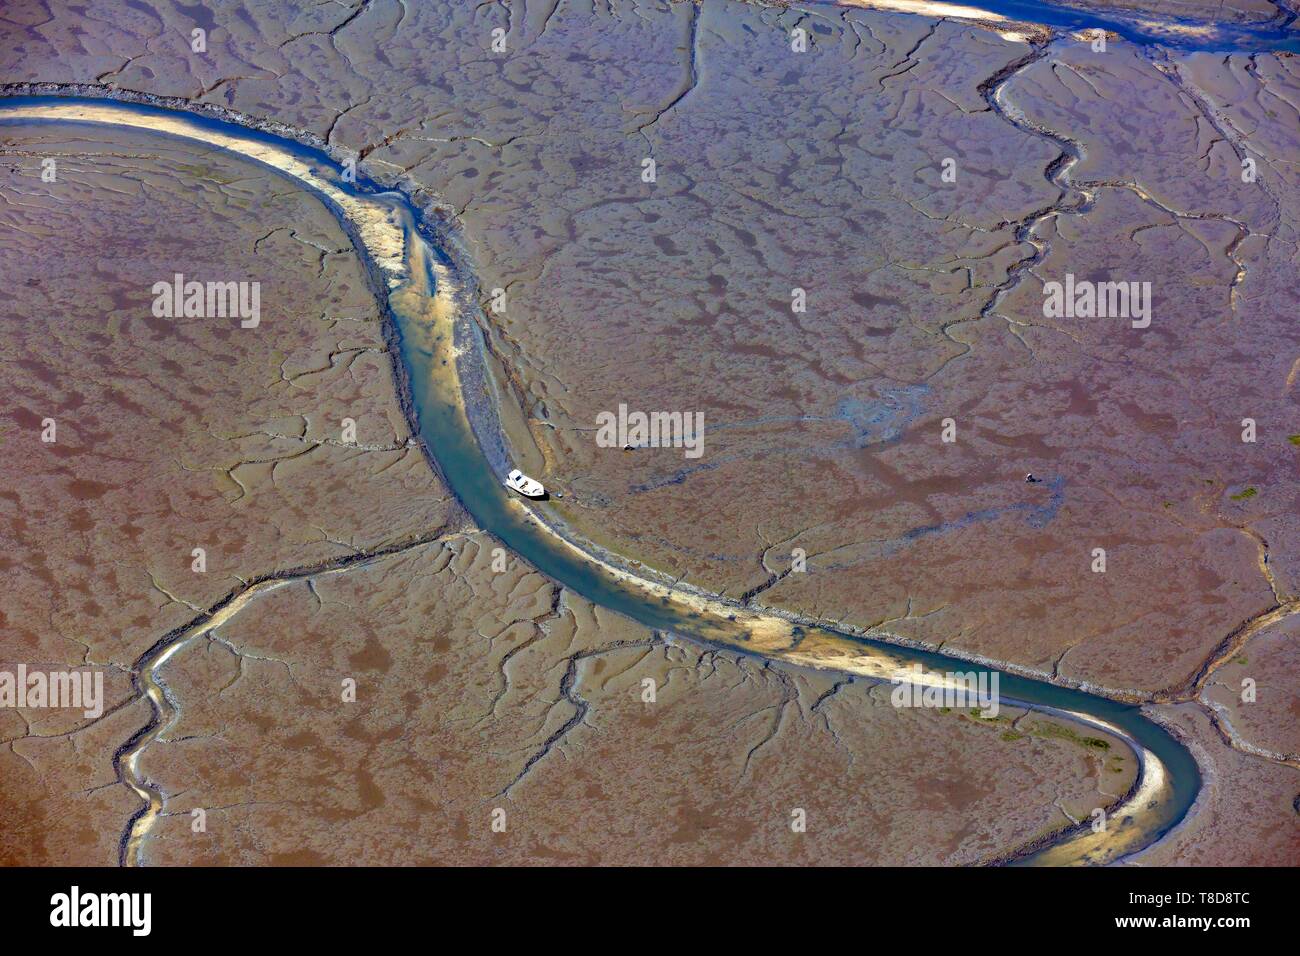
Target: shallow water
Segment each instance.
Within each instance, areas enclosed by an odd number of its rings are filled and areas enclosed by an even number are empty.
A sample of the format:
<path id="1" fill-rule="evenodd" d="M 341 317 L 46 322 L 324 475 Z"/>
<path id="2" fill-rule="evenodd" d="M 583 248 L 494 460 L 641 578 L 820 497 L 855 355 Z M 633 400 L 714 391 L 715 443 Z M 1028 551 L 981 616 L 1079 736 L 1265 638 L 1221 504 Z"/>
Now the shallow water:
<path id="1" fill-rule="evenodd" d="M 926 683 L 945 683 L 949 672 L 993 671 L 956 658 L 887 644 L 741 607 L 631 571 L 566 539 L 547 520 L 508 492 L 484 455 L 465 410 L 458 362 L 476 362 L 476 347 L 469 310 L 476 307 L 452 262 L 425 238 L 418 212 L 401 196 L 366 183 L 344 183 L 337 166 L 326 155 L 291 141 L 206 116 L 108 100 L 24 96 L 0 102 L 0 123 L 91 123 L 180 137 L 237 152 L 316 192 L 338 216 L 373 267 L 395 319 L 418 428 L 438 471 L 479 525 L 543 573 L 591 601 L 656 630 L 804 666 L 833 669 L 885 681 L 919 663 Z M 1170 734 L 1134 707 L 1083 692 L 999 671 L 1002 704 L 1025 704 L 1043 712 L 1060 714 L 1122 737 L 1138 755 L 1142 766 L 1137 786 L 1102 834 L 1077 827 L 1026 860 L 1043 864 L 1109 862 L 1149 845 L 1183 818 L 1202 784 L 1193 757 Z M 151 736 L 144 735 L 125 763 L 131 773 Z M 146 665 L 146 685 L 168 654 Z M 127 780 L 141 793 L 152 793 L 145 781 Z"/>
<path id="2" fill-rule="evenodd" d="M 1295 16 L 1280 12 L 1276 19 L 1259 23 L 1217 23 L 1201 19 L 1173 17 L 1163 14 L 1143 15 L 1135 11 L 1109 10 L 1086 10 L 1034 0 L 977 0 L 971 3 L 959 2 L 961 12 L 953 14 L 957 19 L 976 19 L 980 10 L 1011 21 L 1047 26 L 1062 31 L 1074 31 L 1103 29 L 1131 42 L 1146 46 L 1156 45 L 1185 52 L 1254 53 L 1259 52 L 1300 51 L 1300 33 L 1295 28 Z M 880 0 L 881 9 L 890 9 L 890 0 Z M 877 4 L 871 0 L 863 0 L 862 6 L 870 8 Z M 939 3 L 934 15 L 943 16 L 943 4 Z M 855 5 L 852 0 L 845 0 L 845 5 Z"/>

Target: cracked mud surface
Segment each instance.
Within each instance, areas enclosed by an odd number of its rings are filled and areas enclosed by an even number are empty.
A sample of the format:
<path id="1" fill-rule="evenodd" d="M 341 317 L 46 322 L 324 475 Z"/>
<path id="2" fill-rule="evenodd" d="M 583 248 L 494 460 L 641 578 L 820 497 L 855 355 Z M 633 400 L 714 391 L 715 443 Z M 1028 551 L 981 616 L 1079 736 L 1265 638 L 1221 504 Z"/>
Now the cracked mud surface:
<path id="1" fill-rule="evenodd" d="M 1059 41 L 1043 51 L 967 24 L 817 5 L 787 10 L 733 4 L 500 4 L 452 9 L 374 0 L 354 7 L 252 4 L 214 16 L 209 54 L 188 52 L 189 16 L 174 7 L 49 12 L 41 3 L 6 5 L 1 80 L 91 83 L 212 103 L 307 130 L 443 203 L 460 225 L 482 290 L 505 289 L 507 311 L 481 315 L 512 457 L 566 496 L 551 508 L 579 536 L 706 590 L 1126 694 L 1217 701 L 1240 744 L 1295 758 L 1292 625 L 1252 626 L 1295 606 L 1300 567 L 1296 449 L 1295 155 L 1300 84 L 1292 57 L 1159 53 Z M 258 574 L 321 562 L 448 525 L 454 509 L 405 434 L 377 324 L 322 321 L 321 304 L 373 321 L 374 307 L 345 239 L 318 206 L 294 193 L 262 204 L 237 241 L 197 234 L 195 255 L 253 269 L 266 285 L 277 263 L 296 309 L 290 344 L 259 337 L 250 356 L 193 335 L 158 345 L 185 371 L 239 412 L 140 443 L 158 459 L 63 464 L 69 477 L 109 483 L 101 510 L 141 532 L 104 552 L 115 579 L 84 566 L 84 504 L 12 499 L 31 598 L 4 621 L 22 659 L 112 661 L 121 710 L 63 742 L 10 743 L 15 767 L 90 788 L 59 797 L 89 820 L 129 816 L 134 799 L 96 759 L 148 719 L 124 672 L 158 638 Z M 423 751 L 378 719 L 302 745 L 300 775 L 381 751 L 391 779 L 304 800 L 287 773 L 236 786 L 260 712 L 226 704 L 254 670 L 271 700 L 296 700 L 290 660 L 312 622 L 293 586 L 276 595 L 286 647 L 208 641 L 168 665 L 185 684 L 183 720 L 146 759 L 171 794 L 206 785 L 207 806 L 232 805 L 209 859 L 359 860 L 365 827 L 419 813 Z M 465 744 L 509 751 L 443 792 L 470 822 L 557 731 L 564 733 L 508 794 L 544 841 L 501 846 L 479 829 L 443 836 L 446 852 L 634 861 L 629 838 L 565 833 L 558 806 L 577 793 L 552 767 L 571 758 L 626 821 L 657 778 L 616 794 L 593 766 L 610 756 L 589 721 L 636 722 L 618 707 L 573 704 L 599 662 L 621 674 L 654 667 L 694 686 L 698 719 L 776 713 L 831 750 L 839 739 L 814 719 L 811 687 L 782 707 L 787 680 L 732 657 L 732 694 L 715 696 L 684 649 L 616 648 L 595 658 L 539 657 L 546 712 L 490 722 Z M 926 860 L 985 860 L 1077 815 L 1091 771 L 1062 748 L 1034 756 L 1055 773 L 1023 780 L 1003 750 L 1013 788 L 972 797 L 972 815 L 1021 787 L 1037 794 L 1024 815 L 995 814 L 964 836 L 954 812 Z M 948 754 L 974 730 L 928 715 L 884 713 L 859 689 L 843 736 L 884 792 L 836 798 L 899 835 L 917 825 L 899 806 L 926 784 L 903 774 L 905 723 Z M 1042 318 L 1042 283 L 1063 274 L 1155 278 L 1154 327 Z M 623 402 L 637 409 L 703 409 L 708 453 L 698 464 L 670 450 L 596 448 L 594 416 Z M 81 198 L 64 231 L 108 249 L 136 222 L 135 245 L 195 214 L 142 209 L 130 186 L 94 233 L 101 188 Z M 194 173 L 132 155 L 127 172 L 233 229 L 240 222 L 214 161 L 200 201 L 184 190 Z M 1283 862 L 1300 854 L 1300 837 L 1280 798 L 1295 778 L 1272 758 L 1227 751 L 1277 791 L 1277 801 L 1225 812 L 1259 813 Z M 28 169 L 6 208 L 6 260 L 51 212 L 47 201 L 24 214 L 50 143 L 19 143 L 10 164 Z M 129 374 L 131 361 L 92 336 L 56 348 L 40 328 L 0 343 L 46 368 L 78 368 L 78 350 Z M 101 335 L 106 310 L 68 286 L 19 290 L 13 317 L 84 309 L 87 335 Z M 158 501 L 184 498 L 184 533 L 234 542 L 198 583 Z M 359 450 L 336 447 L 332 424 L 360 403 L 371 407 Z M 44 485 L 50 469 L 34 458 L 5 464 L 8 494 Z M 180 816 L 163 818 L 147 859 L 182 861 Z M 57 389 L 32 368 L 29 393 L 75 409 L 105 396 Z M 378 673 L 351 623 L 328 626 L 322 655 L 345 647 Z M 745 837 L 748 859 L 771 859 L 783 834 L 781 818 Z M 84 426 L 94 434 L 167 418 L 148 407 Z M 392 655 L 403 631 L 375 613 L 373 643 Z M 515 609 L 478 587 L 479 611 L 506 625 Z M 698 818 L 677 860 L 710 860 Z M 844 861 L 904 861 L 859 839 Z M 493 59 L 485 47 L 492 27 L 507 29 L 511 56 Z M 712 749 L 719 786 L 735 774 L 736 752 Z M 1259 681 L 1261 705 L 1233 704 L 1242 676 Z M 140 379 L 160 388 L 157 356 L 134 355 Z M 579 645 L 598 649 L 622 624 L 589 627 Z M 960 189 L 939 182 L 939 158 L 958 157 Z M 95 832 L 95 860 L 113 857 L 119 832 Z M 1260 183 L 1247 189 L 1236 174 L 1245 155 L 1259 161 Z M 811 31 L 810 54 L 788 54 L 792 27 Z M 1187 734 L 1210 748 L 1223 738 L 1189 717 Z M 794 547 L 806 549 L 813 574 L 787 573 Z M 1111 572 L 1089 573 L 1091 547 L 1107 548 Z M 939 444 L 940 419 L 957 418 L 959 444 Z M 1241 446 L 1239 420 L 1260 422 L 1260 443 Z M 791 287 L 808 290 L 808 313 L 790 314 Z M 778 751 L 788 762 L 807 745 L 794 731 Z M 112 303 L 118 263 L 94 280 Z M 99 161 L 84 189 L 123 173 Z M 335 678 L 337 656 L 299 664 Z M 351 818 L 335 844 L 313 830 Z M 640 182 L 643 157 L 656 158 L 658 183 Z M 46 412 L 25 407 L 15 426 L 30 429 Z M 27 800 L 30 827 L 55 805 Z M 403 719 L 433 722 L 414 699 Z M 997 76 L 1001 112 L 986 98 Z M 131 290 L 160 279 L 146 268 Z"/>
<path id="2" fill-rule="evenodd" d="M 869 683 L 672 643 L 565 593 L 516 561 L 510 574 L 494 574 L 486 536 L 427 532 L 464 523 L 422 457 L 413 455 L 387 367 L 386 342 L 350 245 L 318 203 L 256 167 L 188 144 L 119 131 L 9 126 L 5 153 L 17 176 L 38 157 L 58 157 L 62 202 L 21 180 L 5 191 L 11 259 L 38 263 L 43 240 L 65 234 L 66 272 L 32 267 L 9 317 L 48 312 L 62 317 L 52 342 L 31 329 L 14 344 L 15 391 L 24 399 L 6 436 L 14 444 L 48 411 L 65 425 L 48 458 L 11 457 L 8 566 L 16 600 L 6 606 L 5 659 L 108 668 L 108 714 L 99 721 L 8 711 L 5 860 L 15 863 L 204 862 L 635 861 L 661 838 L 672 849 L 656 861 L 979 862 L 1005 853 L 1115 800 L 1131 786 L 1136 768 L 1122 743 L 1083 747 L 1068 722 L 1007 709 L 998 719 L 895 710 Z M 172 325 L 139 319 L 152 257 L 166 254 L 180 272 L 245 269 L 265 283 L 265 336 L 197 319 Z M 167 708 L 141 751 L 140 779 L 162 799 L 158 817 L 129 849 L 137 802 L 115 772 L 125 744 L 151 717 L 128 677 L 180 639 L 183 646 L 157 673 Z M 477 840 L 486 805 L 502 805 L 526 840 Z M 112 245 L 131 254 L 98 262 L 92 296 L 80 296 L 77 263 Z M 818 840 L 791 843 L 787 815 L 795 805 L 816 816 Z M 95 456 L 114 435 L 153 428 L 162 430 L 124 455 Z M 182 842 L 196 805 L 212 815 L 201 843 Z M 230 593 L 238 612 L 186 637 Z M 359 422 L 356 447 L 331 436 L 345 414 Z M 359 681 L 359 705 L 339 705 L 340 674 Z M 192 541 L 208 547 L 208 571 L 190 570 Z M 661 686 L 655 709 L 639 700 L 644 675 Z M 71 389 L 69 373 L 84 352 L 97 356 Z M 62 544 L 39 540 L 70 512 Z M 1007 767 L 995 781 L 977 773 L 980 760 Z M 1014 795 L 1032 794 L 1027 812 L 1005 812 Z M 830 765 L 837 770 L 814 789 L 803 782 Z M 177 233 L 196 207 L 203 230 Z M 575 812 L 606 823 L 575 829 Z"/>
<path id="3" fill-rule="evenodd" d="M 1180 827 L 1148 849 L 1131 857 L 1134 865 L 1229 866 L 1294 866 L 1296 860 L 1295 801 L 1300 782 L 1300 767 L 1286 765 L 1232 748 L 1204 710 L 1188 704 L 1155 708 L 1155 715 L 1189 741 L 1207 780 L 1196 807 Z"/>
<path id="4" fill-rule="evenodd" d="M 4 303 L 4 360 L 10 399 L 3 419 L 5 604 L 0 615 L 0 662 L 92 666 L 106 671 L 106 715 L 94 724 L 53 711 L 3 709 L 7 859 L 91 863 L 114 861 L 119 835 L 104 817 L 134 812 L 135 799 L 117 783 L 112 753 L 148 719 L 148 707 L 132 693 L 129 671 L 151 645 L 254 577 L 284 568 L 327 562 L 405 539 L 454 519 L 458 510 L 409 438 L 404 417 L 394 401 L 392 374 L 375 305 L 349 241 L 319 202 L 268 173 L 211 152 L 99 130 L 88 136 L 9 126 L 3 156 L 9 175 L 0 187 L 4 261 L 13 286 Z M 259 276 L 266 290 L 263 323 L 251 336 L 234 321 L 154 319 L 149 292 L 163 257 L 190 276 L 214 269 Z M 359 448 L 334 444 L 342 418 L 355 418 Z M 58 160 L 58 184 L 40 183 L 39 157 Z M 39 442 L 40 422 L 50 416 L 59 424 L 53 445 Z M 194 547 L 206 549 L 206 573 L 191 571 Z"/>
<path id="5" fill-rule="evenodd" d="M 285 587 L 249 605 L 209 640 L 192 646 L 160 674 L 183 704 L 182 717 L 145 755 L 145 769 L 174 797 L 142 850 L 148 863 L 779 863 L 979 863 L 1112 798 L 1132 781 L 1132 762 L 1052 736 L 1039 715 L 1007 710 L 997 721 L 891 707 L 885 687 L 666 640 L 563 591 L 515 560 L 506 573 L 493 573 L 490 537 L 470 533 L 411 550 L 360 570 Z M 341 708 L 334 693 L 342 673 L 357 677 L 357 705 Z M 209 807 L 209 833 L 195 838 L 189 829 L 193 807 Z M 809 814 L 808 834 L 791 834 L 788 814 L 798 806 Z M 506 832 L 494 834 L 486 823 L 495 808 L 506 810 Z M 641 701 L 646 678 L 658 686 L 654 705 Z M 1005 770 L 995 780 L 978 771 L 989 760 Z"/>

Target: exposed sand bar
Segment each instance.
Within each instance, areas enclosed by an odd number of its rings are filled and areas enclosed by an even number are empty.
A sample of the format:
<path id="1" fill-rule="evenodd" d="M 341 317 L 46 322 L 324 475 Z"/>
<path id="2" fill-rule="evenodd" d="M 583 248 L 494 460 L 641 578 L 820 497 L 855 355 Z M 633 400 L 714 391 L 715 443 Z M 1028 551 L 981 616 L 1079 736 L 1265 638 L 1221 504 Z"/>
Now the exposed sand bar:
<path id="1" fill-rule="evenodd" d="M 977 7 L 926 0 L 838 0 L 838 5 L 906 13 L 936 18 L 943 18 L 947 17 L 980 21 L 1004 22 L 1006 17 Z"/>
<path id="2" fill-rule="evenodd" d="M 660 630 L 787 661 L 791 664 L 854 674 L 881 681 L 905 678 L 928 686 L 961 687 L 949 673 L 973 670 L 972 664 L 940 655 L 863 640 L 779 615 L 736 606 L 701 592 L 641 576 L 565 537 L 536 512 L 505 491 L 484 460 L 467 417 L 458 369 L 457 318 L 466 306 L 454 274 L 420 234 L 414 212 L 397 193 L 365 194 L 344 184 L 337 168 L 324 157 L 314 161 L 302 147 L 205 118 L 133 106 L 122 102 L 46 101 L 0 105 L 0 119 L 39 122 L 97 123 L 181 137 L 231 151 L 276 170 L 323 197 L 348 226 L 385 280 L 388 303 L 400 326 L 422 438 L 454 490 L 484 527 L 541 570 L 587 597 Z M 1200 783 L 1193 762 L 1171 737 L 1132 709 L 1085 693 L 1003 673 L 1004 699 L 1110 733 L 1127 743 L 1142 767 L 1133 789 L 1108 814 L 1114 822 L 1098 834 L 1084 824 L 1035 849 L 1035 862 L 1068 863 L 1110 862 L 1145 846 L 1182 818 Z M 141 681 L 161 720 L 165 702 L 153 674 L 182 645 L 215 627 L 277 581 L 245 590 L 213 618 L 178 636 L 145 659 Z M 140 752 L 162 729 L 138 737 L 125 762 L 129 781 L 148 806 L 139 823 L 145 830 L 157 813 L 152 790 L 141 780 L 132 781 Z M 1180 774 L 1176 781 L 1156 749 L 1179 762 Z M 137 847 L 141 833 L 131 835 Z"/>
<path id="3" fill-rule="evenodd" d="M 1103 8 L 1032 2 L 1028 0 L 992 0 L 985 6 L 946 3 L 935 0 L 834 0 L 834 5 L 908 14 L 936 19 L 952 19 L 988 25 L 1008 38 L 1028 39 L 1022 34 L 1000 29 L 1002 24 L 1055 29 L 1061 31 L 1098 31 L 1115 33 L 1133 42 L 1164 45 L 1181 49 L 1223 52 L 1257 52 L 1300 49 L 1300 35 L 1272 21 L 1239 23 L 1205 19 L 1157 16 L 1120 6 Z"/>

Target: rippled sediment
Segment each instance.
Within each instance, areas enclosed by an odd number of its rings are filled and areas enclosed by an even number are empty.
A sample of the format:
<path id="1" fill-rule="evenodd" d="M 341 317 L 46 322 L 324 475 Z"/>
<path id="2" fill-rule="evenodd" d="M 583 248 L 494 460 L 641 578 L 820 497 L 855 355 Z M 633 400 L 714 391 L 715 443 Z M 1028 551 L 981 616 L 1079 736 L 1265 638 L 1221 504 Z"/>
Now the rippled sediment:
<path id="1" fill-rule="evenodd" d="M 474 344 L 466 317 L 474 305 L 455 268 L 422 234 L 419 214 L 398 194 L 345 184 L 334 162 L 295 143 L 214 119 L 120 102 L 31 98 L 0 105 L 0 120 L 36 122 L 95 123 L 182 137 L 234 152 L 272 168 L 322 197 L 344 224 L 372 266 L 400 337 L 401 367 L 397 370 L 429 459 L 479 523 L 544 573 L 589 599 L 655 629 L 811 667 L 836 670 L 886 682 L 918 662 L 923 668 L 921 683 L 948 685 L 947 672 L 972 669 L 968 661 L 856 637 L 783 615 L 741 607 L 699 591 L 651 579 L 564 536 L 543 515 L 507 494 L 483 455 L 465 406 L 459 363 L 474 361 Z M 1138 757 L 1141 771 L 1133 788 L 1111 815 L 1114 822 L 1101 834 L 1081 825 L 1027 850 L 1033 861 L 1052 863 L 1107 862 L 1147 845 L 1179 821 L 1195 797 L 1200 778 L 1186 750 L 1135 708 L 1082 692 L 1003 672 L 1003 700 L 1066 717 L 1121 737 Z M 163 807 L 161 793 L 140 774 L 140 754 L 171 724 L 176 712 L 156 674 L 181 649 L 218 626 L 261 593 L 293 580 L 285 577 L 253 586 L 192 626 L 163 640 L 137 662 L 137 687 L 154 707 L 154 721 L 123 748 L 118 761 L 124 780 L 147 805 L 133 820 L 124 851 L 126 862 L 138 862 L 139 845 Z"/>

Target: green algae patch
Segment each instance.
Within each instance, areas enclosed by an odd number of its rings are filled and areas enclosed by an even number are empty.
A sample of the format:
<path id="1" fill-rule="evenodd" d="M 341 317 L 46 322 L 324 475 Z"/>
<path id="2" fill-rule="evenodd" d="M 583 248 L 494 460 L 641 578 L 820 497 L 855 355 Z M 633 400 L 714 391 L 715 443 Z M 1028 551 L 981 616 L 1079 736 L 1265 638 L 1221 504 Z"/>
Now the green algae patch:
<path id="1" fill-rule="evenodd" d="M 1067 741 L 1090 749 L 1106 751 L 1110 749 L 1110 743 L 1102 738 L 1087 736 L 1083 736 L 1068 728 L 1057 724 L 1036 724 L 1032 733 L 1036 736 Z"/>

